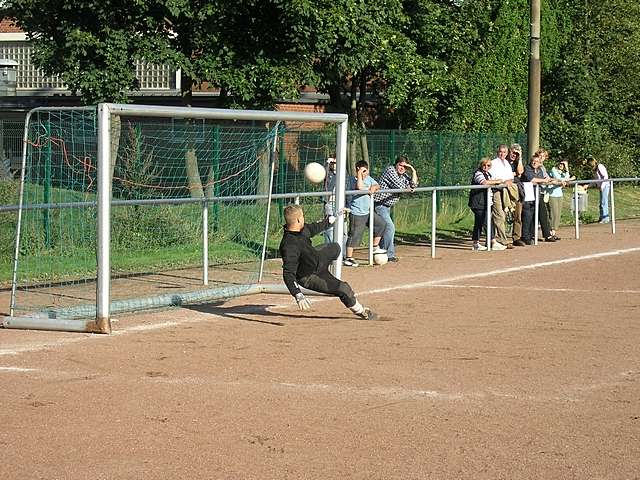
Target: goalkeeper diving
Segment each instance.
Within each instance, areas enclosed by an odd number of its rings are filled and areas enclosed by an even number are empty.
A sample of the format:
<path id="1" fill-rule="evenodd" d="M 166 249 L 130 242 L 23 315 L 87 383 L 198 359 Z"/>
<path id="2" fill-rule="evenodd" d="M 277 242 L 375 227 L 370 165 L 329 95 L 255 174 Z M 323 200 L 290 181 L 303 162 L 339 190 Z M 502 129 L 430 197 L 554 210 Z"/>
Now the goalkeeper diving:
<path id="1" fill-rule="evenodd" d="M 340 245 L 336 243 L 328 243 L 317 248 L 312 245 L 311 238 L 327 229 L 337 219 L 333 216 L 327 216 L 323 220 L 306 225 L 302 207 L 298 205 L 288 205 L 284 211 L 285 220 L 284 233 L 279 249 L 280 255 L 283 261 L 283 279 L 290 293 L 295 299 L 300 310 L 311 310 L 311 304 L 301 291 L 300 287 L 338 297 L 345 306 L 358 316 L 367 320 L 377 320 L 377 314 L 370 309 L 360 304 L 349 284 L 338 279 L 330 273 L 328 269 L 332 262 L 336 260 L 340 253 Z"/>

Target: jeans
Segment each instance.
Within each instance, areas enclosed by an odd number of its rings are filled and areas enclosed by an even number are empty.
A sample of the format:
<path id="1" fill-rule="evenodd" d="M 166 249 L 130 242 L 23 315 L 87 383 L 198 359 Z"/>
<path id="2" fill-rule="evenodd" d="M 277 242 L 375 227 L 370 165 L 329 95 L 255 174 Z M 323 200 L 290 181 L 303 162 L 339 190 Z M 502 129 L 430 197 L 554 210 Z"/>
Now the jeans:
<path id="1" fill-rule="evenodd" d="M 608 182 L 604 184 L 604 187 L 600 191 L 600 207 L 599 211 L 600 215 L 600 220 L 608 219 L 609 215 L 609 201 L 610 185 Z"/>
<path id="2" fill-rule="evenodd" d="M 391 208 L 383 205 L 375 205 L 375 211 L 385 222 L 386 226 L 380 242 L 380 247 L 387 250 L 387 254 L 388 258 L 395 258 L 395 252 L 394 240 L 395 232 L 395 226 L 391 217 Z"/>

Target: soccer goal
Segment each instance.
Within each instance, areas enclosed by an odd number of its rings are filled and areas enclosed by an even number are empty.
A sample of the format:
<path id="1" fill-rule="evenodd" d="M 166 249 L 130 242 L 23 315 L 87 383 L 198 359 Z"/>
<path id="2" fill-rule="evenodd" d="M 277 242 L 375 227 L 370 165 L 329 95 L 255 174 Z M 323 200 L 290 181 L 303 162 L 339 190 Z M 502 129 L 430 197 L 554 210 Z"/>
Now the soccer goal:
<path id="1" fill-rule="evenodd" d="M 284 291 L 277 251 L 283 223 L 283 210 L 286 203 L 304 203 L 308 218 L 320 218 L 329 195 L 320 184 L 306 182 L 302 171 L 309 162 L 324 163 L 329 155 L 337 158 L 335 209 L 343 209 L 346 166 L 347 115 L 337 114 L 104 104 L 94 108 L 39 108 L 30 112 L 26 121 L 19 204 L 16 215 L 16 240 L 11 279 L 11 314 L 2 321 L 4 327 L 83 331 L 110 333 L 112 316 L 124 312 L 203 302 L 268 291 Z M 344 224 L 341 218 L 334 226 L 334 238 L 343 238 Z M 335 269 L 339 277 L 342 262 L 338 259 Z"/>

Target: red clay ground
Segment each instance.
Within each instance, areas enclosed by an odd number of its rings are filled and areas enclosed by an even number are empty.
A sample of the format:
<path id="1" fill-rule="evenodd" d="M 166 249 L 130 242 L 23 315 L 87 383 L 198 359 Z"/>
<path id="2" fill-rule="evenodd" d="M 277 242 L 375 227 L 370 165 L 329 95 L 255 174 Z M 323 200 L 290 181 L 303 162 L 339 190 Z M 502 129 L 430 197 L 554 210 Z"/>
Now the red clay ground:
<path id="1" fill-rule="evenodd" d="M 501 252 L 475 253 L 460 244 L 438 249 L 438 259 L 429 259 L 429 248 L 401 247 L 402 262 L 381 267 L 352 269 L 344 271 L 363 302 L 380 310 L 382 322 L 358 321 L 334 299 L 315 299 L 313 312 L 299 314 L 289 297 L 261 295 L 226 302 L 117 318 L 113 336 L 0 330 L 0 447 L 0 479 L 391 479 L 458 478 L 640 479 L 640 224 L 624 223 L 613 237 L 605 225 L 583 227 L 580 241 L 570 239 L 572 230 L 564 231 L 562 242 Z"/>

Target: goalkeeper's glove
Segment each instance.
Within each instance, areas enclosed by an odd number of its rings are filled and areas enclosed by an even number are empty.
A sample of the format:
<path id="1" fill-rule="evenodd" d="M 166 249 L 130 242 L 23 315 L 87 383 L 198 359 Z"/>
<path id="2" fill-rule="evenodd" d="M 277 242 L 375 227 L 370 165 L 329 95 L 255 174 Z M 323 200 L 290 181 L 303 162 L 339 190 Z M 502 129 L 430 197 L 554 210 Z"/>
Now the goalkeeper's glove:
<path id="1" fill-rule="evenodd" d="M 295 295 L 295 299 L 298 305 L 299 309 L 303 311 L 312 309 L 311 308 L 311 304 L 309 300 L 305 297 L 303 293 L 300 292 Z"/>

